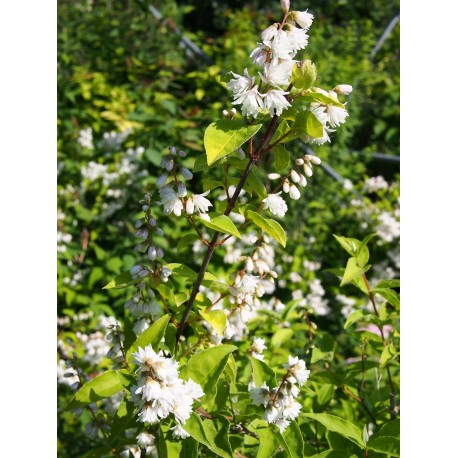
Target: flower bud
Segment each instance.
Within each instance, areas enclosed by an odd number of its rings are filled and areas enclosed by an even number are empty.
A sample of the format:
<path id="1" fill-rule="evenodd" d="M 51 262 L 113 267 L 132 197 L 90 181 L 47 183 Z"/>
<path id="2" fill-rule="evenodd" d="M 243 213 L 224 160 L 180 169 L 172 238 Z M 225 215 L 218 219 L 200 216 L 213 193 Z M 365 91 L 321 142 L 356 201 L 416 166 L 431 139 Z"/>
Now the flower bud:
<path id="1" fill-rule="evenodd" d="M 299 174 L 294 170 L 292 170 L 291 173 L 291 179 L 294 181 L 292 182 L 298 183 L 300 180 Z"/>
<path id="2" fill-rule="evenodd" d="M 179 182 L 178 184 L 178 188 L 177 195 L 181 198 L 186 196 L 187 192 L 187 191 L 186 187 L 183 182 Z"/>
<path id="3" fill-rule="evenodd" d="M 291 81 L 294 87 L 303 90 L 310 89 L 315 83 L 317 77 L 317 73 L 315 64 L 310 60 L 306 60 L 301 62 L 296 62 L 293 67 Z"/>
<path id="4" fill-rule="evenodd" d="M 192 172 L 188 169 L 184 167 L 182 167 L 181 170 L 181 172 L 185 180 L 189 180 L 193 178 L 193 176 Z"/>
<path id="5" fill-rule="evenodd" d="M 319 157 L 312 155 L 311 154 L 310 162 L 311 162 L 316 165 L 320 165 L 321 163 L 321 159 Z"/>
<path id="6" fill-rule="evenodd" d="M 146 212 L 147 210 L 148 212 L 149 206 L 147 205 L 143 205 L 142 207 L 142 211 Z"/>
<path id="7" fill-rule="evenodd" d="M 250 273 L 253 271 L 254 266 L 253 261 L 251 257 L 249 257 L 246 262 L 246 271 Z"/>
<path id="8" fill-rule="evenodd" d="M 290 189 L 290 182 L 288 180 L 284 180 L 286 181 L 283 184 L 283 192 L 288 193 Z"/>
<path id="9" fill-rule="evenodd" d="M 235 108 L 231 108 L 231 110 L 229 112 L 230 117 L 232 118 L 236 115 L 237 111 Z"/>
<path id="10" fill-rule="evenodd" d="M 140 220 L 137 220 L 135 224 L 135 228 L 138 229 L 141 227 L 144 222 L 144 220 L 142 219 L 138 219 Z"/>
<path id="11" fill-rule="evenodd" d="M 179 156 L 183 158 L 186 157 L 186 153 L 184 151 L 180 150 L 178 153 Z"/>
<path id="12" fill-rule="evenodd" d="M 170 172 L 173 168 L 174 167 L 174 163 L 173 159 L 171 159 L 167 161 L 165 165 L 165 169 Z"/>
<path id="13" fill-rule="evenodd" d="M 307 181 L 304 175 L 300 174 L 300 181 L 298 183 L 300 186 L 305 187 L 307 185 Z"/>
<path id="14" fill-rule="evenodd" d="M 164 234 L 163 230 L 161 228 L 157 227 L 156 229 L 156 233 L 160 236 L 163 236 Z"/>
<path id="15" fill-rule="evenodd" d="M 158 188 L 159 188 L 163 187 L 166 183 L 168 178 L 168 174 L 164 174 L 166 173 L 162 174 L 161 174 L 157 180 L 156 184 Z"/>
<path id="16" fill-rule="evenodd" d="M 158 259 L 159 258 L 163 258 L 164 254 L 163 250 L 161 248 L 157 248 L 156 251 Z"/>
<path id="17" fill-rule="evenodd" d="M 295 185 L 291 185 L 290 187 L 289 194 L 290 198 L 294 200 L 298 200 L 300 197 L 300 193 L 298 189 Z"/>
<path id="18" fill-rule="evenodd" d="M 134 265 L 130 270 L 131 275 L 134 276 L 138 274 L 142 269 L 143 271 L 143 267 L 139 265 Z"/>
<path id="19" fill-rule="evenodd" d="M 281 0 L 281 7 L 284 14 L 287 14 L 289 10 L 290 6 L 290 0 Z"/>
<path id="20" fill-rule="evenodd" d="M 339 85 L 334 88 L 333 91 L 337 93 L 337 94 L 348 95 L 352 92 L 352 88 L 353 89 L 351 85 L 343 84 L 341 85 Z"/>
<path id="21" fill-rule="evenodd" d="M 245 157 L 246 156 L 244 151 L 240 148 L 236 150 L 236 152 L 239 159 L 243 160 Z"/>
<path id="22" fill-rule="evenodd" d="M 223 110 L 222 113 L 222 114 L 224 118 L 228 118 L 229 116 L 229 112 L 227 110 Z"/>
<path id="23" fill-rule="evenodd" d="M 176 155 L 176 153 L 177 151 L 175 146 L 171 146 L 170 145 L 169 150 L 172 155 Z"/>
<path id="24" fill-rule="evenodd" d="M 281 175 L 277 173 L 271 173 L 267 175 L 268 179 L 273 180 L 281 178 Z"/>
<path id="25" fill-rule="evenodd" d="M 311 177 L 313 174 L 313 172 L 311 166 L 309 164 L 305 163 L 303 167 L 304 168 L 304 172 L 307 177 Z"/>
<path id="26" fill-rule="evenodd" d="M 304 160 L 303 158 L 299 158 L 295 160 L 295 164 L 298 166 L 302 165 L 304 164 Z"/>
<path id="27" fill-rule="evenodd" d="M 149 248 L 147 253 L 149 258 L 152 260 L 156 259 L 157 255 L 156 247 L 154 246 L 149 247 Z"/>
<path id="28" fill-rule="evenodd" d="M 156 226 L 156 221 L 151 215 L 149 218 L 149 225 L 152 227 Z"/>
<path id="29" fill-rule="evenodd" d="M 150 201 L 150 199 L 151 197 L 149 193 L 145 194 L 144 197 L 145 201 L 149 203 Z"/>

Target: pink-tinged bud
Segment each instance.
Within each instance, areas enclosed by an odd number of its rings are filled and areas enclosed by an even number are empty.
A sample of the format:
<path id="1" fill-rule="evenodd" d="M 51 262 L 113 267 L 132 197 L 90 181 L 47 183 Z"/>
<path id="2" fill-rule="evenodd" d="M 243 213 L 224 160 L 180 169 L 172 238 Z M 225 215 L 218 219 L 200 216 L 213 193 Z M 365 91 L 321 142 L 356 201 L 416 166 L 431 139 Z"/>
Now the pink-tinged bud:
<path id="1" fill-rule="evenodd" d="M 261 37 L 264 43 L 267 44 L 275 37 L 278 31 L 277 29 L 278 25 L 279 24 L 273 24 L 267 28 L 262 32 Z"/>
<path id="2" fill-rule="evenodd" d="M 290 6 L 290 0 L 281 0 L 281 7 L 284 14 L 287 14 L 289 10 Z"/>
<path id="3" fill-rule="evenodd" d="M 344 84 L 336 86 L 333 90 L 338 94 L 347 95 L 349 95 L 352 91 L 352 86 L 350 85 Z"/>

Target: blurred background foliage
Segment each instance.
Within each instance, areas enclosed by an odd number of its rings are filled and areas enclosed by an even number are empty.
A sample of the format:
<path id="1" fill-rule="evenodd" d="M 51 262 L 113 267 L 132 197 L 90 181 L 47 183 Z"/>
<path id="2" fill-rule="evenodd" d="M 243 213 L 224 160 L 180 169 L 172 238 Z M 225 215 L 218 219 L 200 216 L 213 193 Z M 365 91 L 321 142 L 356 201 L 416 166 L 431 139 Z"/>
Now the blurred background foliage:
<path id="1" fill-rule="evenodd" d="M 71 318 L 82 312 L 115 316 L 122 320 L 128 291 L 119 289 L 108 293 L 101 289 L 110 279 L 135 264 L 135 220 L 140 215 L 138 201 L 146 191 L 153 191 L 161 157 L 171 144 L 188 152 L 187 164 L 191 170 L 195 159 L 203 153 L 203 131 L 209 123 L 220 118 L 222 109 L 231 109 L 231 99 L 220 77 L 230 71 L 241 74 L 245 68 L 255 69 L 248 57 L 264 28 L 281 18 L 280 2 L 276 0 L 234 1 L 198 0 L 152 2 L 163 17 L 158 20 L 149 8 L 149 1 L 119 0 L 60 0 L 58 7 L 58 315 Z M 371 262 L 379 267 L 369 272 L 375 279 L 399 276 L 399 236 L 396 224 L 399 218 L 399 162 L 374 158 L 373 153 L 399 157 L 399 23 L 394 27 L 376 55 L 370 55 L 387 26 L 399 12 L 399 0 L 321 0 L 314 3 L 292 0 L 292 9 L 309 10 L 315 17 L 307 47 L 299 57 L 312 59 L 317 66 L 320 87 L 331 89 L 337 84 L 352 84 L 354 89 L 346 104 L 350 115 L 333 140 L 332 145 L 315 148 L 315 152 L 345 180 L 340 182 L 318 167 L 299 201 L 288 201 L 290 209 L 284 220 L 290 241 L 284 251 L 279 250 L 278 261 L 284 264 L 285 280 L 278 294 L 287 303 L 293 290 L 302 289 L 304 297 L 310 290 L 310 283 L 319 277 L 331 314 L 315 317 L 319 327 L 337 335 L 346 319 L 340 312 L 344 305 L 337 299 L 339 279 L 326 270 L 345 265 L 346 255 L 331 236 L 337 234 L 361 239 L 373 231 L 379 233 L 378 242 L 371 245 Z M 175 247 L 185 227 L 184 221 L 165 218 L 158 212 L 157 217 L 165 232 L 161 241 L 168 262 L 199 263 L 192 250 L 177 254 Z M 62 445 L 75 436 L 71 419 L 62 414 L 59 438 Z M 192 54 L 180 41 L 180 32 L 193 41 L 207 57 Z M 342 357 L 352 354 L 356 341 L 340 335 Z M 291 285 L 286 274 L 291 268 L 302 275 L 302 281 Z M 196 174 L 192 191 L 203 192 L 198 179 L 210 177 L 205 173 Z M 385 184 L 371 188 L 369 177 L 384 176 Z M 304 270 L 304 261 L 320 263 L 321 270 Z M 346 286 L 343 292 L 361 302 L 359 293 Z M 393 227 L 384 228 L 382 215 L 391 215 Z M 68 325 L 59 325 L 60 338 L 68 337 Z M 297 143 L 289 149 L 299 157 L 303 152 Z M 80 456 L 77 449 L 62 452 L 62 456 Z M 211 169 L 212 176 L 218 180 L 222 171 Z M 221 255 L 214 258 L 224 272 Z M 265 158 L 264 170 L 267 175 L 270 158 Z M 91 141 L 82 140 L 89 128 Z"/>

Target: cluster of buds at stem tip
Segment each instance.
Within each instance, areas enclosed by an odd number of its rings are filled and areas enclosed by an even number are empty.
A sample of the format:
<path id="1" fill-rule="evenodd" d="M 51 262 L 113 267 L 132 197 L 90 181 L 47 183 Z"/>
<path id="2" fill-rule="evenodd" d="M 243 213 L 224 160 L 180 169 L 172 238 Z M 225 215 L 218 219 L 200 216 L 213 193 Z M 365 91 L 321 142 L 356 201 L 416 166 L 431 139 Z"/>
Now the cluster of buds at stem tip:
<path id="1" fill-rule="evenodd" d="M 282 189 L 284 193 L 289 194 L 290 199 L 297 200 L 300 198 L 300 192 L 297 186 L 304 187 L 307 185 L 307 181 L 306 176 L 310 178 L 313 174 L 312 165 L 317 165 L 321 164 L 321 160 L 316 155 L 306 154 L 305 156 L 295 160 L 295 167 L 291 171 L 288 176 L 282 180 Z M 267 177 L 272 180 L 280 179 L 282 177 L 277 173 L 271 173 Z M 298 168 L 302 167 L 303 173 L 299 172 L 295 170 L 296 166 Z"/>
<path id="2" fill-rule="evenodd" d="M 109 331 L 106 336 L 106 339 L 111 342 L 112 345 L 107 353 L 107 357 L 115 361 L 115 368 L 121 367 L 123 360 L 122 352 L 123 348 L 123 343 L 125 339 L 124 335 L 121 331 L 121 329 L 118 323 L 112 325 L 108 325 L 107 328 Z"/>
<path id="3" fill-rule="evenodd" d="M 222 111 L 222 114 L 224 118 L 229 119 L 233 119 L 235 116 L 237 112 L 238 111 L 234 108 L 231 108 L 229 111 L 225 110 Z"/>
<path id="4" fill-rule="evenodd" d="M 178 158 L 186 158 L 186 154 L 183 150 L 179 150 L 174 146 L 169 146 L 169 153 L 161 160 L 160 167 L 164 170 L 157 180 L 157 187 L 161 188 L 165 186 L 169 178 L 171 171 L 174 177 L 180 172 L 184 180 L 190 180 L 193 176 L 192 172 L 188 169 L 177 164 Z"/>

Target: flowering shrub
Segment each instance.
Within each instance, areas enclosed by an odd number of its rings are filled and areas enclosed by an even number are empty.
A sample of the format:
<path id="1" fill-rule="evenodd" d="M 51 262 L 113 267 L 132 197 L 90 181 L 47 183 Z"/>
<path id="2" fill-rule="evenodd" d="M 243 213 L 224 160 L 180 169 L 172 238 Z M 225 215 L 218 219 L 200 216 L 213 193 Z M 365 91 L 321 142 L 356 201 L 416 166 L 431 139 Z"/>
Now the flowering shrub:
<path id="1" fill-rule="evenodd" d="M 327 234 L 327 243 L 337 245 L 350 256 L 340 268 L 327 269 L 341 280 L 327 295 L 320 262 L 303 256 L 316 241 L 297 230 L 285 230 L 287 216 L 299 219 L 298 208 L 307 188 L 316 186 L 314 172 L 320 169 L 321 159 L 313 153 L 295 154 L 285 146 L 298 139 L 310 145 L 329 144 L 350 115 L 345 102 L 353 87 L 339 81 L 328 89 L 318 87 L 317 67 L 311 60 L 299 58 L 307 44 L 314 17 L 310 12 L 290 10 L 289 0 L 281 0 L 283 18 L 262 31 L 257 47 L 250 53 L 251 67 L 232 71 L 222 78 L 231 94 L 231 108 L 206 128 L 203 138 L 205 150 L 192 164 L 186 146 L 170 146 L 157 163 L 160 172 L 152 187 L 141 167 L 145 147 L 129 143 L 130 130 L 103 134 L 99 142 L 94 142 L 91 127 L 80 130 L 78 142 L 82 149 L 102 152 L 98 161 L 88 161 L 81 169 L 78 187 L 61 188 L 61 195 L 76 194 L 86 203 L 80 210 L 89 222 L 103 215 L 108 222 L 122 206 L 142 195 L 135 219 L 127 223 L 134 249 L 124 253 L 125 270 L 104 285 L 105 295 L 124 302 L 114 317 L 66 313 L 59 318 L 59 345 L 58 382 L 73 393 L 64 410 L 69 425 L 79 417 L 86 431 L 85 456 L 257 456 L 399 456 L 399 313 L 397 244 L 399 227 L 396 198 L 373 199 L 391 186 L 381 178 L 369 178 L 358 191 L 351 182 L 345 183 L 346 196 L 340 211 L 365 224 L 366 236 L 359 239 Z M 369 246 L 376 235 L 380 247 L 391 243 L 392 259 L 371 269 Z M 74 268 L 69 254 L 73 237 L 62 230 L 57 238 L 61 267 L 66 273 Z M 66 282 L 67 305 L 78 299 L 78 284 L 87 273 L 78 269 Z M 96 312 L 111 312 L 105 301 L 94 297 Z M 321 329 L 322 320 L 331 315 L 328 332 Z M 338 340 L 333 337 L 332 329 L 347 330 Z M 92 285 L 102 277 L 92 269 Z M 63 222 L 67 215 L 61 210 L 58 219 Z M 285 251 L 293 244 L 294 257 Z M 119 294 L 126 288 L 129 298 Z"/>

